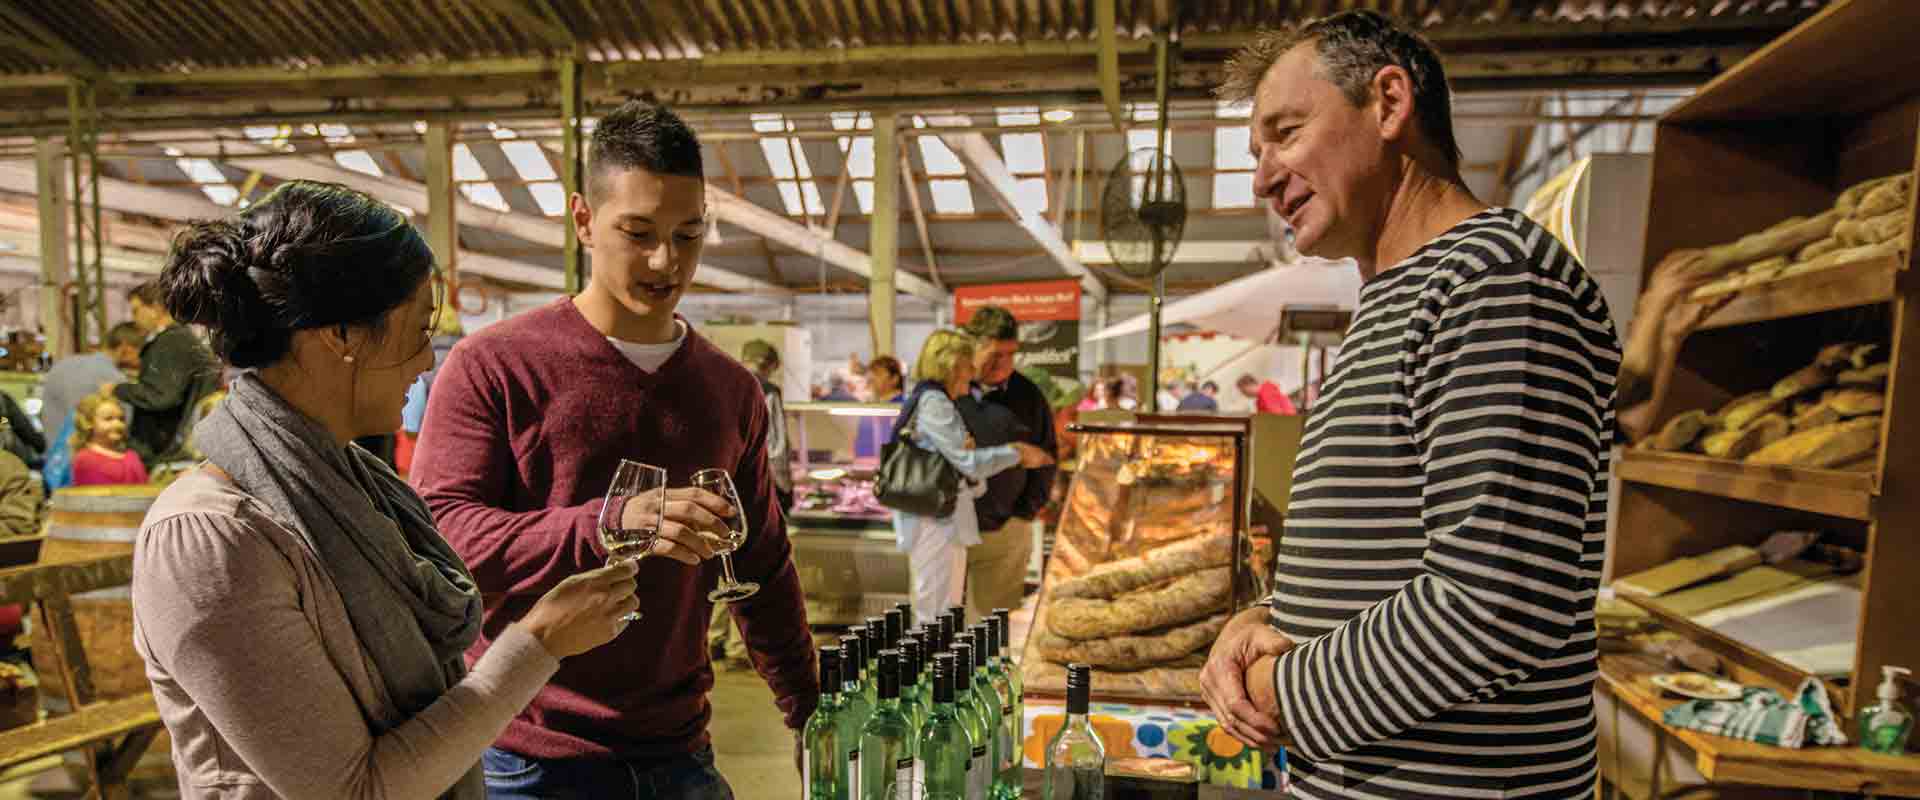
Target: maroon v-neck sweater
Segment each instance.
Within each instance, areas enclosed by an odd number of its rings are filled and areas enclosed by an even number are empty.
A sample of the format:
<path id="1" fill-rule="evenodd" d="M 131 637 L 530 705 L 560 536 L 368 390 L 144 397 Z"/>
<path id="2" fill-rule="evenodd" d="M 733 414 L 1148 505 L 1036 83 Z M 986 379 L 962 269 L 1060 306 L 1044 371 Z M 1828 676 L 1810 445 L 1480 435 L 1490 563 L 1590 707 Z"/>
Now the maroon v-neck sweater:
<path id="1" fill-rule="evenodd" d="M 687 486 L 692 472 L 711 466 L 731 470 L 745 507 L 750 538 L 734 560 L 739 579 L 762 584 L 759 594 L 732 607 L 757 669 L 768 682 L 789 728 L 800 728 L 817 703 L 819 690 L 802 593 L 767 465 L 767 409 L 756 377 L 690 328 L 685 344 L 656 372 L 647 373 L 627 360 L 564 298 L 468 336 L 454 348 L 436 378 L 413 466 L 412 480 L 431 507 L 443 535 L 464 558 L 485 594 L 485 631 L 467 658 L 476 661 L 497 635 L 564 577 L 603 565 L 605 556 L 596 534 L 597 514 L 621 458 L 662 466 L 674 486 Z M 645 758 L 691 752 L 707 746 L 712 676 L 706 640 L 710 592 L 721 575 L 717 558 L 695 568 L 664 558 L 648 558 L 640 566 L 638 594 L 644 616 L 609 645 L 564 660 L 556 676 L 507 728 L 498 746 L 532 758 Z"/>

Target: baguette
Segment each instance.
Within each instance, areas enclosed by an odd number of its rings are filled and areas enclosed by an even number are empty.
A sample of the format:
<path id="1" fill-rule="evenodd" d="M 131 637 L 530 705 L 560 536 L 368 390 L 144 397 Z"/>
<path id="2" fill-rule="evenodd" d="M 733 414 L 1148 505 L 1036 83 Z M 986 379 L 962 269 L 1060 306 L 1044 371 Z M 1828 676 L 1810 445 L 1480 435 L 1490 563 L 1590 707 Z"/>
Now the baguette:
<path id="1" fill-rule="evenodd" d="M 1816 363 L 1793 373 L 1775 384 L 1770 392 L 1773 399 L 1783 401 L 1829 386 L 1835 377 L 1836 370 L 1829 366 Z"/>
<path id="2" fill-rule="evenodd" d="M 1864 369 L 1873 364 L 1872 360 L 1881 348 L 1880 344 L 1863 344 L 1855 347 L 1849 355 L 1849 362 L 1854 369 Z"/>
<path id="3" fill-rule="evenodd" d="M 1679 414 L 1668 422 L 1655 436 L 1651 437 L 1649 449 L 1661 451 L 1675 452 L 1684 450 L 1694 442 L 1708 425 L 1709 417 L 1705 411 L 1693 410 Z"/>
<path id="4" fill-rule="evenodd" d="M 1795 432 L 1817 428 L 1839 422 L 1842 416 L 1824 399 L 1808 403 L 1805 408 L 1797 412 L 1791 422 L 1791 426 Z"/>
<path id="5" fill-rule="evenodd" d="M 1074 598 L 1050 599 L 1046 614 L 1047 627 L 1054 635 L 1073 640 L 1099 639 L 1192 622 L 1223 611 L 1230 601 L 1233 569 L 1230 565 L 1197 571 L 1178 578 L 1158 589 L 1134 592 L 1112 599 Z"/>
<path id="6" fill-rule="evenodd" d="M 1723 271 L 1735 265 L 1759 262 L 1779 256 L 1792 254 L 1807 245 L 1828 237 L 1841 216 L 1837 211 L 1830 210 L 1813 217 L 1792 217 L 1757 233 L 1750 234 L 1730 243 L 1707 248 L 1704 256 L 1711 272 Z"/>
<path id="7" fill-rule="evenodd" d="M 1902 208 L 1873 217 L 1844 220 L 1836 224 L 1833 235 L 1844 246 L 1852 247 L 1879 243 L 1893 239 L 1906 230 L 1911 221 L 1911 215 Z"/>
<path id="8" fill-rule="evenodd" d="M 1898 237 L 1894 239 L 1874 244 L 1848 247 L 1825 254 L 1807 262 L 1791 265 L 1779 277 L 1784 277 L 1821 271 L 1861 261 L 1869 260 L 1896 253 L 1900 248 L 1905 246 L 1905 237 Z M 1701 291 L 1696 289 L 1695 295 L 1700 295 Z"/>
<path id="9" fill-rule="evenodd" d="M 1717 458 L 1739 460 L 1791 433 L 1791 423 L 1783 414 L 1769 413 L 1754 420 L 1744 428 L 1716 431 L 1705 436 L 1700 440 L 1699 447 L 1704 454 Z"/>
<path id="10" fill-rule="evenodd" d="M 1845 388 L 1884 389 L 1890 375 L 1890 363 L 1883 362 L 1865 368 L 1845 370 L 1835 379 L 1839 386 Z"/>
<path id="11" fill-rule="evenodd" d="M 1049 590 L 1049 596 L 1055 600 L 1067 598 L 1087 598 L 1108 599 L 1165 580 L 1206 568 L 1226 565 L 1232 562 L 1232 532 L 1223 532 L 1189 539 L 1150 550 L 1139 556 L 1096 565 L 1081 576 L 1059 582 Z"/>
<path id="12" fill-rule="evenodd" d="M 1789 255 L 1779 255 L 1752 264 L 1743 270 L 1743 275 L 1765 278 L 1773 277 L 1786 269 L 1792 263 Z"/>
<path id="13" fill-rule="evenodd" d="M 1127 635 L 1077 642 L 1054 635 L 1049 631 L 1040 631 L 1035 646 L 1042 657 L 1060 663 L 1084 663 L 1112 669 L 1133 670 L 1181 661 L 1190 655 L 1206 648 L 1218 637 L 1230 615 L 1220 614 L 1193 623 L 1176 627 L 1156 635 Z"/>
<path id="14" fill-rule="evenodd" d="M 1839 416 L 1846 418 L 1882 414 L 1885 408 L 1885 393 L 1880 391 L 1864 389 L 1843 389 L 1834 392 L 1826 399 L 1825 404 L 1831 407 Z"/>
<path id="15" fill-rule="evenodd" d="M 1911 173 L 1898 173 L 1860 182 L 1842 192 L 1836 200 L 1835 210 L 1846 216 L 1854 216 L 1862 200 L 1868 193 L 1885 184 Z"/>
<path id="16" fill-rule="evenodd" d="M 1877 217 L 1902 208 L 1907 205 L 1911 189 L 1911 172 L 1896 177 L 1871 189 L 1861 196 L 1858 206 L 1848 215 L 1856 219 L 1865 219 Z"/>
<path id="17" fill-rule="evenodd" d="M 1796 253 L 1793 260 L 1797 263 L 1809 261 L 1823 255 L 1840 249 L 1844 246 L 1838 238 L 1834 236 L 1829 237 L 1816 241 L 1805 246 Z"/>
<path id="18" fill-rule="evenodd" d="M 1880 416 L 1865 416 L 1795 433 L 1752 454 L 1746 461 L 1761 465 L 1780 465 L 1811 468 L 1825 468 L 1855 460 L 1872 452 L 1878 446 L 1880 430 Z"/>
<path id="19" fill-rule="evenodd" d="M 1831 369 L 1844 369 L 1849 364 L 1853 353 L 1863 345 L 1850 342 L 1842 342 L 1829 345 L 1821 349 L 1816 356 L 1813 364 Z"/>
<path id="20" fill-rule="evenodd" d="M 1725 405 L 1709 420 L 1709 424 L 1715 424 L 1724 429 L 1733 430 L 1743 429 L 1754 420 L 1764 415 L 1778 411 L 1786 407 L 1787 400 L 1772 397 L 1769 392 L 1758 392 L 1737 398 Z"/>

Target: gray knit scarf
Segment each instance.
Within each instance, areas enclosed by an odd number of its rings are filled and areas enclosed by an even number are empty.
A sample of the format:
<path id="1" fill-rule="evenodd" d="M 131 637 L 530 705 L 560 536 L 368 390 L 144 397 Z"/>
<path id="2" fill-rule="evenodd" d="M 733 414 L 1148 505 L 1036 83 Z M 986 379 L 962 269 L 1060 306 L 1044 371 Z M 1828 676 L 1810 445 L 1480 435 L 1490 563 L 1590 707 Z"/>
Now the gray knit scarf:
<path id="1" fill-rule="evenodd" d="M 341 446 L 322 426 L 286 403 L 250 371 L 234 379 L 228 396 L 194 431 L 195 442 L 206 458 L 305 540 L 344 600 L 355 633 L 383 683 L 390 707 L 365 710 L 376 735 L 403 723 L 445 694 L 466 673 L 463 654 L 480 633 L 482 602 L 473 577 L 435 527 L 424 501 L 381 461 L 356 445 Z M 443 797 L 466 800 L 485 796 L 478 764 Z"/>

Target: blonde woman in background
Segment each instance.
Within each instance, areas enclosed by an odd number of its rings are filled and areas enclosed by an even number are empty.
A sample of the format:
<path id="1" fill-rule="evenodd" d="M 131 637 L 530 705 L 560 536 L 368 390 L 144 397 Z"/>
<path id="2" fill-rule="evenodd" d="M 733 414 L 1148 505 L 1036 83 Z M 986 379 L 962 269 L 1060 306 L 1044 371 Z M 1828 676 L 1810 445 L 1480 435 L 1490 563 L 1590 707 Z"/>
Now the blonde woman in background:
<path id="1" fill-rule="evenodd" d="M 976 448 L 953 401 L 968 392 L 975 376 L 973 339 L 956 330 L 937 330 L 927 339 L 912 371 L 916 383 L 907 399 L 895 430 L 909 429 L 915 445 L 940 453 L 966 478 L 968 485 L 952 516 L 935 518 L 895 511 L 894 518 L 898 549 L 909 554 L 912 570 L 914 619 L 928 619 L 963 602 L 967 547 L 981 543 L 973 498 L 989 477 L 1016 466 L 1038 468 L 1052 463 L 1051 457 L 1040 448 L 1024 443 Z"/>

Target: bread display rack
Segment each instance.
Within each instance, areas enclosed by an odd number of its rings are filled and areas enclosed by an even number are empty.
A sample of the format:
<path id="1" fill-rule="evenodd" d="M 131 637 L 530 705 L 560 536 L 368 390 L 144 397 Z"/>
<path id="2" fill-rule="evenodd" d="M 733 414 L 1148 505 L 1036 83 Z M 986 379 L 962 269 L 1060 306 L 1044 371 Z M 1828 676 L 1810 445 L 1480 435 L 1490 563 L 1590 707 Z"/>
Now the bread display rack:
<path id="1" fill-rule="evenodd" d="M 1920 635 L 1914 624 L 1920 601 L 1920 303 L 1913 263 L 1915 181 L 1909 180 L 1895 244 L 1810 270 L 1775 269 L 1730 291 L 1701 292 L 1693 302 L 1721 303 L 1682 345 L 1673 368 L 1656 379 L 1655 401 L 1662 422 L 1694 409 L 1716 409 L 1770 385 L 1839 340 L 1877 342 L 1890 359 L 1876 456 L 1845 468 L 1811 469 L 1631 448 L 1618 461 L 1617 531 L 1610 556 L 1613 576 L 1627 575 L 1731 545 L 1757 545 L 1775 530 L 1816 530 L 1865 556 L 1852 670 L 1847 676 L 1827 679 L 1828 692 L 1850 735 L 1854 712 L 1870 703 L 1881 665 L 1920 666 Z M 1920 154 L 1920 54 L 1911 33 L 1920 29 L 1920 3 L 1858 0 L 1835 3 L 1718 77 L 1662 117 L 1657 127 L 1645 254 L 1647 272 L 1675 250 L 1716 246 L 1795 218 L 1831 214 L 1848 189 L 1871 179 L 1913 171 Z M 1867 792 L 1920 798 L 1920 758 L 1871 756 L 1855 748 L 1786 750 L 1666 729 L 1661 741 L 1678 740 L 1694 751 L 1701 774 L 1711 782 Z M 1624 596 L 1674 631 L 1719 654 L 1733 679 L 1790 692 L 1810 674 L 1664 608 L 1657 599 Z M 1668 702 L 1644 685 L 1647 671 L 1610 655 L 1602 658 L 1603 686 L 1657 726 Z"/>
<path id="2" fill-rule="evenodd" d="M 1035 616 L 1023 650 L 1025 689 L 1033 697 L 1064 697 L 1064 662 L 1083 661 L 1095 664 L 1093 694 L 1102 701 L 1200 704 L 1198 670 L 1227 616 L 1256 597 L 1263 579 L 1253 565 L 1270 561 L 1271 548 L 1247 536 L 1250 501 L 1249 442 L 1253 426 L 1249 418 L 1143 416 L 1132 422 L 1075 425 L 1081 456 L 1047 563 Z"/>

